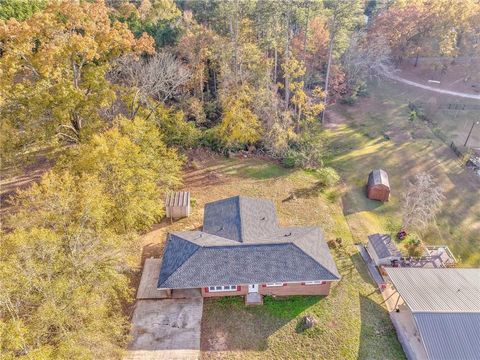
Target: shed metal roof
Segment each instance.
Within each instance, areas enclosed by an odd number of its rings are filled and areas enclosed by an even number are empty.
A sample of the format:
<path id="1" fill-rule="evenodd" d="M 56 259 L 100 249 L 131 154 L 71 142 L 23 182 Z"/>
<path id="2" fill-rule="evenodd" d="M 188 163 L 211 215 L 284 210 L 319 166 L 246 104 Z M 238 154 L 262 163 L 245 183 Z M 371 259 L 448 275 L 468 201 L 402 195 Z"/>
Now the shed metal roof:
<path id="1" fill-rule="evenodd" d="M 384 185 L 388 187 L 390 187 L 388 176 L 388 175 L 385 170 L 381 169 L 376 169 L 372 171 L 371 171 L 368 178 L 368 186 L 379 185 Z"/>
<path id="2" fill-rule="evenodd" d="M 436 360 L 478 360 L 480 356 L 480 313 L 414 313 L 413 316 L 429 359 Z"/>
<path id="3" fill-rule="evenodd" d="M 399 293 L 413 312 L 480 312 L 480 269 L 442 268 L 386 268 L 387 273 Z"/>
<path id="4" fill-rule="evenodd" d="M 402 255 L 398 249 L 395 244 L 392 240 L 390 235 L 384 234 L 373 234 L 368 236 L 369 241 L 377 255 L 379 259 L 391 257 L 399 257 Z"/>

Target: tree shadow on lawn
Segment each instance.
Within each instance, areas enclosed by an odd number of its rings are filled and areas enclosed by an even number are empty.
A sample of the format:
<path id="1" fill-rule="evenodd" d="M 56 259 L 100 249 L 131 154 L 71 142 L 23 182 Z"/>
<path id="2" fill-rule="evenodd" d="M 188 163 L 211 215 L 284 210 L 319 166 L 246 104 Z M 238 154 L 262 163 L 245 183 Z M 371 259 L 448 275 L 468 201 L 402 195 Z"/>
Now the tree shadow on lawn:
<path id="1" fill-rule="evenodd" d="M 341 197 L 343 213 L 345 216 L 354 214 L 359 212 L 366 211 L 372 211 L 383 205 L 383 203 L 379 201 L 373 200 L 368 199 L 366 193 L 366 185 L 359 186 L 353 186 Z"/>
<path id="2" fill-rule="evenodd" d="M 251 307 L 245 307 L 243 297 L 205 298 L 202 322 L 201 350 L 210 352 L 219 351 L 249 350 L 254 351 L 265 351 L 268 347 L 268 338 L 274 333 L 299 315 L 307 309 L 323 300 L 325 296 L 294 296 L 274 298 L 266 295 L 263 306 Z"/>
<path id="3" fill-rule="evenodd" d="M 404 359 L 405 356 L 396 336 L 396 332 L 386 309 L 368 297 L 363 295 L 359 295 L 360 305 L 361 326 L 360 335 L 360 341 L 358 353 L 358 359 Z M 392 354 L 391 358 L 386 357 L 386 354 Z"/>

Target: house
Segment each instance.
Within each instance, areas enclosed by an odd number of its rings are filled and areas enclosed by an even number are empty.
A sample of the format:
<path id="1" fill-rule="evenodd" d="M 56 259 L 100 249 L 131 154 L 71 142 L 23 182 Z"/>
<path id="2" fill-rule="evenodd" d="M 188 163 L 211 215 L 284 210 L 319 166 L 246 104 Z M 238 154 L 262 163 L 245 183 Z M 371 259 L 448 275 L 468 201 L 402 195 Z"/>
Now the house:
<path id="1" fill-rule="evenodd" d="M 381 169 L 377 169 L 370 172 L 368 177 L 367 188 L 367 198 L 374 200 L 378 200 L 384 202 L 389 200 L 390 190 L 390 186 L 389 182 L 388 175 L 385 171 Z"/>
<path id="2" fill-rule="evenodd" d="M 332 282 L 340 280 L 340 276 L 320 228 L 312 226 L 281 228 L 278 224 L 274 205 L 271 201 L 240 196 L 236 196 L 206 204 L 202 231 L 173 232 L 169 234 L 161 266 L 157 289 L 185 289 L 200 288 L 203 297 L 246 295 L 246 303 L 262 303 L 262 295 L 328 295 Z"/>
<path id="3" fill-rule="evenodd" d="M 165 203 L 166 217 L 172 219 L 177 219 L 190 216 L 190 192 L 171 192 L 166 195 Z"/>
<path id="4" fill-rule="evenodd" d="M 399 261 L 402 255 L 392 240 L 390 235 L 384 234 L 373 234 L 368 236 L 367 250 L 370 256 L 374 262 L 376 266 L 391 266 L 393 261 Z"/>
<path id="5" fill-rule="evenodd" d="M 413 328 L 411 333 L 418 334 L 422 346 L 416 349 L 415 358 L 426 358 L 430 360 L 446 360 L 455 359 L 470 360 L 479 359 L 480 349 L 480 269 L 452 268 L 385 268 L 389 278 L 398 293 L 397 305 L 403 298 L 403 303 L 398 308 L 405 318 L 404 324 L 410 323 Z"/>

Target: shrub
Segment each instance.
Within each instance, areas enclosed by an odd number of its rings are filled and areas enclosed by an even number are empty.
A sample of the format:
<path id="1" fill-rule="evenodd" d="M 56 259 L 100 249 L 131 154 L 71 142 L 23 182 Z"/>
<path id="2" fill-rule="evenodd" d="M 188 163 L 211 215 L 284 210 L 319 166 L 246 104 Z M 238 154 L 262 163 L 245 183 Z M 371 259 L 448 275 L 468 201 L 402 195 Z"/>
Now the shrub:
<path id="1" fill-rule="evenodd" d="M 352 106 L 356 103 L 358 99 L 357 95 L 352 95 L 345 98 L 341 99 L 340 103 Z"/>
<path id="2" fill-rule="evenodd" d="M 322 186 L 327 187 L 331 187 L 336 185 L 340 181 L 340 177 L 335 169 L 334 169 L 330 167 L 326 167 L 316 170 L 316 175 L 319 180 L 319 182 Z"/>
<path id="3" fill-rule="evenodd" d="M 420 256 L 422 252 L 421 247 L 422 243 L 419 237 L 415 234 L 408 234 L 404 241 L 404 245 L 407 251 L 410 256 Z"/>
<path id="4" fill-rule="evenodd" d="M 299 138 L 289 143 L 289 147 L 285 153 L 282 162 L 285 167 L 298 167 L 306 169 L 315 169 L 320 168 L 323 164 L 323 159 L 324 141 L 322 132 L 317 128 L 312 128 L 303 132 L 299 137 Z"/>

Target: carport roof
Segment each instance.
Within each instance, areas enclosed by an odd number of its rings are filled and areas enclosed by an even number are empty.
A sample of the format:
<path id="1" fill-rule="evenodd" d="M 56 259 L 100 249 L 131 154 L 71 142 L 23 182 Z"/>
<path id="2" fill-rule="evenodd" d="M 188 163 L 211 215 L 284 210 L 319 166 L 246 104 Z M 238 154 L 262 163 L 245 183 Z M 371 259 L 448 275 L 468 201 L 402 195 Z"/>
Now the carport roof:
<path id="1" fill-rule="evenodd" d="M 411 310 L 416 324 L 429 359 L 449 360 L 453 359 L 472 360 L 477 359 L 480 352 L 480 269 L 458 269 L 386 268 L 387 273 L 400 295 Z"/>
<path id="2" fill-rule="evenodd" d="M 413 312 L 480 312 L 480 269 L 444 268 L 386 268 L 387 273 L 399 293 Z"/>

